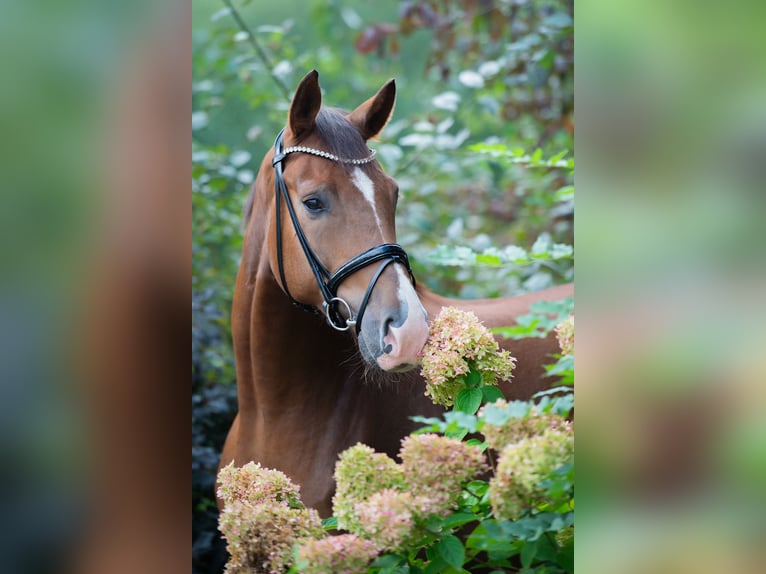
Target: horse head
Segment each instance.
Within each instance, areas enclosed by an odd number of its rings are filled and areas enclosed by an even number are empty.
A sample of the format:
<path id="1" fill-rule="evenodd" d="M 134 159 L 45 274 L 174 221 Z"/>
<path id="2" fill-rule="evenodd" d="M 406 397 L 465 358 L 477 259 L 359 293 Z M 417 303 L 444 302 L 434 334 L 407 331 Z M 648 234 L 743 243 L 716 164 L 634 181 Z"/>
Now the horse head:
<path id="1" fill-rule="evenodd" d="M 396 242 L 395 221 L 398 187 L 395 181 L 384 173 L 366 142 L 378 135 L 390 118 L 395 100 L 395 85 L 392 79 L 373 96 L 350 113 L 323 107 L 317 71 L 311 71 L 299 84 L 290 107 L 287 124 L 262 164 L 256 184 L 256 192 L 269 208 L 266 244 L 270 270 L 282 291 L 299 306 L 325 313 L 329 329 L 347 330 L 356 337 L 361 356 L 370 365 L 388 371 L 412 370 L 428 335 L 427 315 L 416 293 L 406 253 Z"/>

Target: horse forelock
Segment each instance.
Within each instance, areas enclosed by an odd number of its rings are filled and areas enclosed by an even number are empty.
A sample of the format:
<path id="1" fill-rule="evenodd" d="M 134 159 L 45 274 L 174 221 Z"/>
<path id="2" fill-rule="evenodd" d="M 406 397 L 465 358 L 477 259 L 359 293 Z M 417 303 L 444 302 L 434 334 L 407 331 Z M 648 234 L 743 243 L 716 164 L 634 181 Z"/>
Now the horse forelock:
<path id="1" fill-rule="evenodd" d="M 354 159 L 367 157 L 370 153 L 365 140 L 357 128 L 347 117 L 347 113 L 340 109 L 322 107 L 316 117 L 314 130 L 305 135 L 300 139 L 290 143 L 290 145 L 300 145 L 314 136 L 321 140 L 320 149 L 342 158 Z M 256 192 L 254 184 L 249 194 L 243 210 L 243 222 L 242 227 L 244 231 L 252 215 Z M 347 169 L 351 166 L 340 164 Z"/>
<path id="2" fill-rule="evenodd" d="M 342 158 L 355 159 L 361 159 L 369 156 L 369 151 L 365 141 L 358 129 L 349 121 L 344 111 L 334 108 L 321 108 L 316 117 L 313 133 L 321 140 L 322 150 Z"/>

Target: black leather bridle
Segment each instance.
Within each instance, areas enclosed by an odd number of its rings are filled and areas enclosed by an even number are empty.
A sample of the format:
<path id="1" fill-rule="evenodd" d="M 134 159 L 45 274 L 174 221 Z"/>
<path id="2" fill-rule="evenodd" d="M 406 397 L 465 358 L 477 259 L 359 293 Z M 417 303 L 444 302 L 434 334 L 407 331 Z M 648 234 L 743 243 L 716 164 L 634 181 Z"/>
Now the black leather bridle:
<path id="1" fill-rule="evenodd" d="M 302 146 L 284 148 L 284 128 L 276 138 L 274 145 L 274 157 L 272 163 L 275 173 L 275 186 L 277 258 L 279 272 L 282 288 L 296 306 L 308 311 L 317 312 L 317 308 L 295 300 L 288 289 L 283 266 L 281 222 L 281 201 L 285 202 L 298 239 L 324 299 L 322 309 L 330 326 L 339 331 L 346 331 L 355 325 L 357 335 L 360 331 L 362 319 L 376 282 L 390 263 L 401 263 L 407 270 L 414 287 L 415 281 L 407 254 L 401 246 L 395 243 L 385 243 L 371 248 L 347 261 L 331 274 L 318 258 L 311 248 L 298 220 L 283 178 L 283 160 L 291 153 L 307 153 L 340 163 L 356 165 L 366 164 L 374 160 L 374 151 L 367 158 L 355 159 L 343 159 L 324 151 Z M 356 316 L 354 316 L 348 303 L 336 294 L 341 283 L 352 274 L 375 262 L 381 262 L 369 283 Z M 348 318 L 342 316 L 339 307 L 344 307 Z"/>

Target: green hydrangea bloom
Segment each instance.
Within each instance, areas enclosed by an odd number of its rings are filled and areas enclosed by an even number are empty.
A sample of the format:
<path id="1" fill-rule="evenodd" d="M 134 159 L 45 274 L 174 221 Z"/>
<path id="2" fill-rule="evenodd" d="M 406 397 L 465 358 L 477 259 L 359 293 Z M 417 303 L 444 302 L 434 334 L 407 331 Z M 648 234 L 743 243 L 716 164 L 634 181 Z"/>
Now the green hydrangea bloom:
<path id="1" fill-rule="evenodd" d="M 559 324 L 555 329 L 555 330 L 562 355 L 570 355 L 574 353 L 574 315 L 571 315 Z"/>
<path id="2" fill-rule="evenodd" d="M 548 478 L 553 471 L 572 460 L 574 455 L 574 438 L 570 426 L 566 430 L 549 429 L 537 436 L 528 437 L 505 446 L 501 451 L 495 475 L 490 481 L 490 500 L 496 519 L 516 519 L 526 510 L 545 502 L 545 489 L 539 484 Z"/>
<path id="3" fill-rule="evenodd" d="M 338 527 L 355 534 L 363 534 L 363 529 L 359 522 L 355 507 L 358 503 L 366 501 L 372 495 L 384 489 L 391 488 L 401 490 L 404 484 L 403 472 L 400 466 L 392 459 L 385 454 L 377 453 L 371 448 L 360 443 L 348 449 L 342 453 L 335 467 L 336 492 L 333 498 L 333 505 L 334 515 L 338 521 Z"/>

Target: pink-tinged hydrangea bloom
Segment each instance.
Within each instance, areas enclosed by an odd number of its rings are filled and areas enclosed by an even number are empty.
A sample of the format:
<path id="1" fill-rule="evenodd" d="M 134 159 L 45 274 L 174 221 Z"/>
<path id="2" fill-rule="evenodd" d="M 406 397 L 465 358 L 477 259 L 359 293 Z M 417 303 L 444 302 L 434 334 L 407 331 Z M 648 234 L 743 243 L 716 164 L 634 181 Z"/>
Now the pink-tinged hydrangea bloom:
<path id="1" fill-rule="evenodd" d="M 501 350 L 491 333 L 484 327 L 473 313 L 450 307 L 444 307 L 431 325 L 429 339 L 422 351 L 421 372 L 426 381 L 426 395 L 430 397 L 434 403 L 449 407 L 453 405 L 457 395 L 464 387 L 464 378 L 472 368 L 480 372 L 484 385 L 496 385 L 498 381 L 510 379 L 515 360 L 507 351 Z"/>
<path id="2" fill-rule="evenodd" d="M 357 534 L 363 533 L 356 511 L 356 504 L 365 501 L 375 493 L 387 488 L 402 489 L 404 482 L 402 469 L 396 462 L 385 454 L 377 453 L 371 448 L 362 444 L 357 444 L 342 453 L 335 467 L 336 492 L 333 499 L 333 507 L 334 515 L 337 519 L 339 528 Z"/>
<path id="3" fill-rule="evenodd" d="M 545 502 L 545 489 L 539 484 L 548 478 L 554 470 L 567 463 L 572 462 L 574 454 L 574 437 L 569 426 L 566 430 L 552 429 L 544 431 L 541 435 L 525 438 L 517 442 L 509 444 L 501 451 L 495 475 L 490 481 L 490 500 L 496 519 L 517 519 L 524 511 Z"/>
<path id="4" fill-rule="evenodd" d="M 402 492 L 392 489 L 385 489 L 370 496 L 367 500 L 356 505 L 356 511 L 365 536 L 383 550 L 395 550 L 409 547 L 418 540 L 418 531 L 413 510 L 415 504 L 413 495 L 409 492 Z"/>
<path id="5" fill-rule="evenodd" d="M 336 535 L 317 540 L 310 539 L 301 544 L 298 554 L 298 562 L 301 563 L 300 571 L 307 574 L 363 574 L 367 572 L 368 566 L 380 551 L 373 542 L 361 538 L 353 534 Z"/>
<path id="6" fill-rule="evenodd" d="M 574 315 L 570 315 L 567 319 L 561 322 L 555 329 L 555 330 L 562 355 L 570 355 L 574 353 Z"/>
<path id="7" fill-rule="evenodd" d="M 324 532 L 318 514 L 312 509 L 296 509 L 280 504 L 257 503 L 253 504 L 248 501 L 233 501 L 225 506 L 219 518 L 219 527 L 227 541 L 227 547 L 230 557 L 225 570 L 227 574 L 250 572 L 260 572 L 274 574 L 283 574 L 291 565 L 293 560 L 292 547 L 299 539 L 324 536 Z"/>
<path id="8" fill-rule="evenodd" d="M 251 462 L 241 467 L 234 467 L 233 462 L 220 470 L 218 477 L 218 495 L 226 505 L 235 501 L 248 501 L 252 504 L 261 503 L 271 503 L 282 504 L 297 508 L 302 506 L 299 495 L 299 486 L 295 484 L 283 473 L 279 471 L 261 467 L 259 463 Z"/>
<path id="9" fill-rule="evenodd" d="M 456 439 L 433 434 L 408 435 L 403 441 L 400 452 L 405 480 L 410 491 L 418 494 L 419 502 L 418 515 L 436 514 L 444 516 L 455 507 L 460 493 L 462 484 L 472 479 L 486 468 L 484 456 L 480 449 Z"/>
<path id="10" fill-rule="evenodd" d="M 230 557 L 226 567 L 226 573 L 254 572 L 281 573 L 291 566 L 293 545 L 300 539 L 311 537 L 320 537 L 325 534 L 316 510 L 303 508 L 299 498 L 299 488 L 284 474 L 275 470 L 263 468 L 258 464 L 250 462 L 239 469 L 230 464 L 219 471 L 219 496 L 224 500 L 224 507 L 219 518 L 219 528 L 226 539 Z"/>
<path id="11" fill-rule="evenodd" d="M 533 407 L 526 417 L 511 417 L 502 425 L 494 425 L 485 421 L 482 431 L 489 446 L 499 452 L 507 445 L 528 438 L 539 435 L 550 429 L 557 429 L 569 433 L 570 422 L 558 415 L 540 413 Z M 492 403 L 493 407 L 503 409 L 509 405 L 505 400 L 500 399 Z M 483 406 L 478 415 L 483 416 L 484 408 Z"/>

